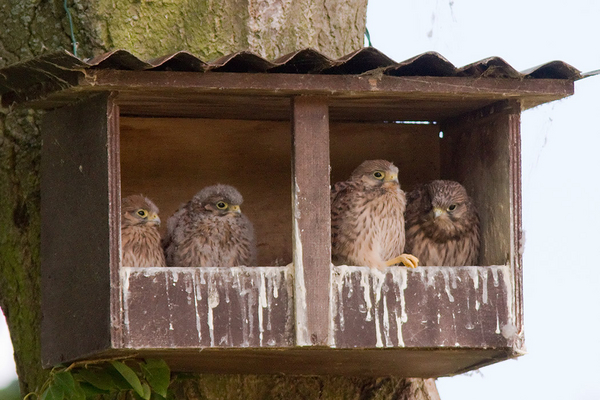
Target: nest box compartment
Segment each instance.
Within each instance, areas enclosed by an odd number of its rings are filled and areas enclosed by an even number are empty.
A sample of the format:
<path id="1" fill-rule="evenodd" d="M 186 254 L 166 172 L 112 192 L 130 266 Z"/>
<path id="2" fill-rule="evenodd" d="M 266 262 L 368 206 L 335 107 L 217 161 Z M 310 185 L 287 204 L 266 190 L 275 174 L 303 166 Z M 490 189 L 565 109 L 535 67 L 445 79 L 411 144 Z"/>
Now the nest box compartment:
<path id="1" fill-rule="evenodd" d="M 521 227 L 520 113 L 523 108 L 573 94 L 573 77 L 547 80 L 460 76 L 419 76 L 357 75 L 356 71 L 319 74 L 167 71 L 127 71 L 110 67 L 93 69 L 72 60 L 72 75 L 60 77 L 68 86 L 32 86 L 9 91 L 7 96 L 47 110 L 42 122 L 42 358 L 45 366 L 91 358 L 128 355 L 162 357 L 176 370 L 218 373 L 274 373 L 433 377 L 455 374 L 523 354 Z M 384 273 L 357 266 L 331 266 L 329 185 L 346 178 L 364 159 L 385 158 L 399 166 L 399 179 L 404 191 L 435 179 L 451 179 L 463 183 L 480 212 L 482 243 L 478 265 L 461 267 L 391 267 Z M 258 266 L 223 268 L 122 268 L 120 264 L 120 198 L 137 193 L 147 195 L 159 206 L 163 221 L 203 187 L 217 183 L 234 185 L 244 197 L 243 209 L 255 226 L 259 253 Z"/>

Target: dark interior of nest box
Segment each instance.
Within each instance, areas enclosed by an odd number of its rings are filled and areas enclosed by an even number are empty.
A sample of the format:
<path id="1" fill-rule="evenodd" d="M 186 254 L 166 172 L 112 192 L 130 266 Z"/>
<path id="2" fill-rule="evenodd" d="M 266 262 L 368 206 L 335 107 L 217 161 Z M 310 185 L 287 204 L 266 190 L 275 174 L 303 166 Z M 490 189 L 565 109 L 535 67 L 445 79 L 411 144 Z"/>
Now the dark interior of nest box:
<path id="1" fill-rule="evenodd" d="M 254 225 L 259 254 L 258 263 L 263 266 L 286 265 L 292 261 L 292 218 L 290 194 L 291 170 L 291 143 L 289 122 L 255 121 L 242 120 L 120 117 L 121 148 L 121 192 L 123 197 L 133 194 L 141 193 L 152 199 L 160 209 L 161 218 L 164 222 L 184 203 L 188 201 L 202 188 L 219 183 L 233 185 L 245 198 L 241 208 Z M 166 230 L 166 223 L 162 223 L 160 231 Z"/>
<path id="2" fill-rule="evenodd" d="M 158 205 L 163 222 L 203 187 L 219 183 L 228 184 L 237 188 L 244 197 L 243 211 L 254 224 L 259 252 L 258 263 L 263 266 L 286 265 L 292 261 L 291 154 L 291 121 L 196 118 L 155 118 L 121 115 L 120 123 L 121 196 L 143 193 Z M 438 121 L 402 121 L 360 122 L 330 121 L 330 148 L 331 184 L 348 178 L 353 169 L 366 159 L 386 159 L 398 166 L 401 187 L 408 192 L 418 184 L 437 179 L 454 179 L 464 184 L 478 207 L 482 223 L 482 249 L 479 265 L 505 265 L 509 260 L 511 229 L 511 185 L 509 167 L 509 127 L 497 111 L 492 119 L 485 111 Z M 161 227 L 162 234 L 167 227 L 164 222 Z"/>

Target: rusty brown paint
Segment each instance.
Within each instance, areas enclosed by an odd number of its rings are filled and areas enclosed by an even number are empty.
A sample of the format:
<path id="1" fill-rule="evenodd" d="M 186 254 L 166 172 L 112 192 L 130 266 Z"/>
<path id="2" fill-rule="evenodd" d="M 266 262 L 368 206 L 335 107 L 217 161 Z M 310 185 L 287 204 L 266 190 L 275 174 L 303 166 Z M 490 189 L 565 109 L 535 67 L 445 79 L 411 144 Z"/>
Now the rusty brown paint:
<path id="1" fill-rule="evenodd" d="M 292 195 L 294 226 L 294 248 L 296 319 L 296 340 L 298 345 L 326 345 L 328 341 L 329 327 L 329 268 L 331 260 L 329 149 L 329 121 L 327 100 L 323 98 L 308 96 L 294 97 L 292 104 L 292 160 L 293 172 Z"/>

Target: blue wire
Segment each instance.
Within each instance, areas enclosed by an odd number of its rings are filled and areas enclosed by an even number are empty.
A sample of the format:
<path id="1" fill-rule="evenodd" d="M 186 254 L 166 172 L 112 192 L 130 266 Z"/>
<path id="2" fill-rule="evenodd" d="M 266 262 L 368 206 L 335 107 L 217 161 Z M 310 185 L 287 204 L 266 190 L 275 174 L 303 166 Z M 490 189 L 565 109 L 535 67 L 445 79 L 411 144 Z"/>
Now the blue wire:
<path id="1" fill-rule="evenodd" d="M 368 41 L 368 46 L 371 47 L 372 47 L 372 45 L 369 30 L 368 32 L 368 28 L 365 27 L 365 35 Z"/>
<path id="2" fill-rule="evenodd" d="M 68 17 L 71 35 L 72 44 L 73 46 L 73 53 L 76 58 L 77 56 L 77 47 L 75 38 L 73 25 L 71 13 L 67 5 L 67 0 L 64 0 L 64 8 Z"/>

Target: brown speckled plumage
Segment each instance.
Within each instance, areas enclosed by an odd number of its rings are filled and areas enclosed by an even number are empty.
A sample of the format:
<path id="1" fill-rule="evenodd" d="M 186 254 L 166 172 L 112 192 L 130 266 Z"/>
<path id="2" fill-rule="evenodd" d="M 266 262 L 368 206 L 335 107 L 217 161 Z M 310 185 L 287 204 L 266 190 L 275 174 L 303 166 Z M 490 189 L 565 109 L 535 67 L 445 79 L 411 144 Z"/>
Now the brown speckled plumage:
<path id="1" fill-rule="evenodd" d="M 336 183 L 331 190 L 331 207 L 332 259 L 335 264 L 342 264 L 368 266 L 372 268 L 385 269 L 386 261 L 403 253 L 404 249 L 404 214 L 406 202 L 404 193 L 401 189 L 397 179 L 398 168 L 388 161 L 382 160 L 367 160 L 354 170 L 349 180 Z M 382 173 L 385 177 L 374 177 L 376 172 Z"/>
<path id="2" fill-rule="evenodd" d="M 428 266 L 459 266 L 476 265 L 479 257 L 480 237 L 479 217 L 472 200 L 468 195 L 464 187 L 457 182 L 444 180 L 437 180 L 425 185 L 421 185 L 407 195 L 406 222 L 406 251 L 410 252 L 419 258 L 421 265 Z"/>
<path id="3" fill-rule="evenodd" d="M 167 235 L 163 242 L 168 265 L 182 267 L 216 267 L 251 266 L 256 265 L 256 245 L 252 224 L 239 208 L 243 201 L 241 194 L 232 186 L 218 184 L 203 189 L 170 217 L 167 223 Z"/>
<path id="4" fill-rule="evenodd" d="M 121 213 L 121 237 L 122 259 L 122 266 L 127 267 L 166 267 L 164 254 L 161 246 L 160 235 L 157 228 L 160 224 L 160 220 L 158 216 L 159 211 L 156 205 L 149 199 L 141 195 L 132 195 L 122 200 Z"/>

